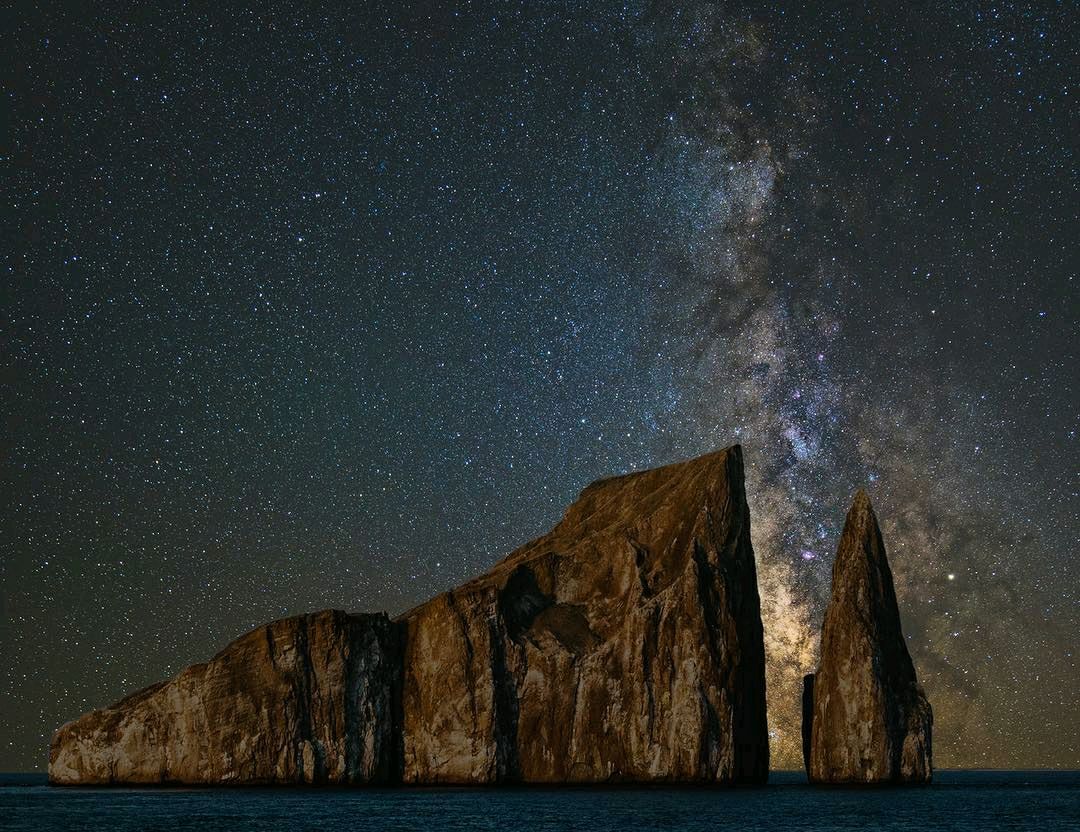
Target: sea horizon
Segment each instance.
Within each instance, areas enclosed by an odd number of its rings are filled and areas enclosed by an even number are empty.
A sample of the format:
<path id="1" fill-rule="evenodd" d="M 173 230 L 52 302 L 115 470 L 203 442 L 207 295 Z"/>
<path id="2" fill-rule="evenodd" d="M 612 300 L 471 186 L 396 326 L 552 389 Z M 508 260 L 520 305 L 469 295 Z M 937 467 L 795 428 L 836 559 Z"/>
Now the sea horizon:
<path id="1" fill-rule="evenodd" d="M 0 772 L 0 815 L 13 832 L 39 832 L 43 829 L 104 829 L 131 832 L 145 829 L 247 831 L 277 829 L 294 832 L 344 826 L 360 830 L 498 830 L 526 828 L 533 832 L 574 828 L 611 832 L 663 829 L 692 830 L 721 829 L 823 832 L 839 829 L 919 830 L 925 832 L 1080 829 L 1080 769 L 1029 770 L 942 769 L 930 785 L 864 788 L 820 787 L 808 784 L 802 771 L 771 771 L 768 783 L 746 788 L 658 784 L 641 786 L 522 784 L 501 786 L 309 787 L 287 786 L 49 786 L 45 772 Z"/>

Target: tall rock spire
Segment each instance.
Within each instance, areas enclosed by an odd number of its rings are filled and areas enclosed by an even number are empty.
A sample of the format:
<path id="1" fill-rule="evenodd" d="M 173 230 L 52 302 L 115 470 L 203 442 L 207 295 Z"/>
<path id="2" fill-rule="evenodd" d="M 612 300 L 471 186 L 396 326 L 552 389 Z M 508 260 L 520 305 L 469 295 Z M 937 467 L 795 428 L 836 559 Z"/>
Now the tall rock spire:
<path id="1" fill-rule="evenodd" d="M 932 710 L 919 684 L 903 637 L 894 586 L 879 526 L 867 493 L 859 489 L 846 520 L 833 568 L 832 594 L 825 616 L 821 642 L 821 662 L 817 674 L 807 677 L 804 698 L 804 718 L 813 722 L 803 730 L 810 743 L 806 755 L 809 780 L 820 783 L 929 783 L 932 773 L 931 750 Z"/>

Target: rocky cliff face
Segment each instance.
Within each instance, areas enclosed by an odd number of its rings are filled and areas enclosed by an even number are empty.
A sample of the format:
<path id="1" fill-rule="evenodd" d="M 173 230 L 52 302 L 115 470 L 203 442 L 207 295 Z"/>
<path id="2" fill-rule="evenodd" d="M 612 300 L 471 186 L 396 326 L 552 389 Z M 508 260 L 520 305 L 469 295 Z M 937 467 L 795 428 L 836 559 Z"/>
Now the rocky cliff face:
<path id="1" fill-rule="evenodd" d="M 59 728 L 53 739 L 49 774 L 53 783 L 293 783 L 714 782 L 764 781 L 768 769 L 763 638 L 740 450 L 737 446 L 695 460 L 593 483 L 551 532 L 516 551 L 486 574 L 391 621 L 384 616 L 352 616 L 332 611 L 274 622 L 239 639 L 210 661 Z"/>
<path id="2" fill-rule="evenodd" d="M 552 531 L 515 552 L 487 574 L 408 613 L 404 692 L 404 780 L 412 783 L 583 782 L 701 782 L 764 781 L 768 767 L 762 630 L 740 448 L 736 447 L 684 463 L 601 481 L 589 486 Z"/>
<path id="3" fill-rule="evenodd" d="M 804 718 L 813 721 L 802 730 L 810 742 L 806 752 L 809 780 L 819 783 L 928 783 L 932 775 L 931 746 L 932 710 L 916 679 L 915 671 L 903 638 L 893 582 L 880 530 L 868 496 L 860 489 L 847 516 L 833 569 L 832 594 L 825 617 L 821 643 L 821 661 L 817 674 L 807 677 L 804 695 Z"/>
<path id="4" fill-rule="evenodd" d="M 271 622 L 237 639 L 208 662 L 187 668 L 171 681 L 158 683 L 59 728 L 53 739 L 49 767 L 50 782 L 61 784 L 158 783 L 323 783 L 348 784 L 393 782 L 399 777 L 401 645 L 400 628 L 383 615 L 350 615 L 333 610 Z"/>

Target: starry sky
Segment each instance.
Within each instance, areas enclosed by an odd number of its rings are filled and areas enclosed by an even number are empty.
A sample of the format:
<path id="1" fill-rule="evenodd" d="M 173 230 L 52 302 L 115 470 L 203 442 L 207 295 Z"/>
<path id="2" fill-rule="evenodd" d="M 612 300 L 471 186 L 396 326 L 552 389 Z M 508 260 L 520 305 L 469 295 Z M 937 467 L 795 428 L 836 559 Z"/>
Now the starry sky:
<path id="1" fill-rule="evenodd" d="M 92 15 L 76 4 L 9 7 L 2 162 L 6 199 L 0 339 L 0 703 L 0 770 L 43 770 L 53 727 L 206 657 L 261 621 L 326 607 L 398 612 L 487 568 L 517 545 L 549 529 L 588 481 L 743 443 L 766 630 L 773 767 L 798 769 L 800 676 L 813 668 L 835 546 L 853 491 L 866 484 L 883 524 L 911 653 L 935 711 L 935 761 L 940 767 L 1080 767 L 1078 410 L 1075 21 L 1066 2 L 886 3 L 829 11 L 830 4 L 615 2 L 368 2 L 343 13 L 339 4 L 243 13 L 237 8 L 118 4 Z"/>

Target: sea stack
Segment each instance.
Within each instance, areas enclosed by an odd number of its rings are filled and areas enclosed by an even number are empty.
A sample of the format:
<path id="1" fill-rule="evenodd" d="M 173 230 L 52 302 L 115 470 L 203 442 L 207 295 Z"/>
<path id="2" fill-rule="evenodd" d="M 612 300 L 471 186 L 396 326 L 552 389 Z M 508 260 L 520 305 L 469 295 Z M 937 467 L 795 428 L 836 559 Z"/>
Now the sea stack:
<path id="1" fill-rule="evenodd" d="M 599 481 L 587 487 L 552 531 L 512 553 L 486 573 L 390 621 L 385 615 L 352 615 L 331 611 L 274 622 L 243 636 L 209 661 L 57 729 L 50 754 L 50 781 L 59 784 L 151 783 L 294 784 L 705 783 L 764 783 L 768 772 L 764 644 L 741 449 L 736 446 L 685 462 Z"/>
<path id="2" fill-rule="evenodd" d="M 867 494 L 860 489 L 847 516 L 833 568 L 832 593 L 822 629 L 820 669 L 805 679 L 804 708 L 803 738 L 809 738 L 809 747 L 804 747 L 809 781 L 824 784 L 876 784 L 929 783 L 932 776 L 931 742 L 932 710 L 916 678 L 915 670 L 904 640 L 892 577 L 877 519 Z"/>
<path id="3" fill-rule="evenodd" d="M 487 574 L 425 604 L 403 617 L 408 626 L 404 690 L 404 781 L 412 783 L 764 782 L 768 769 L 764 646 L 741 449 L 737 446 L 686 462 L 599 481 L 586 488 L 553 531 L 515 551 Z"/>

